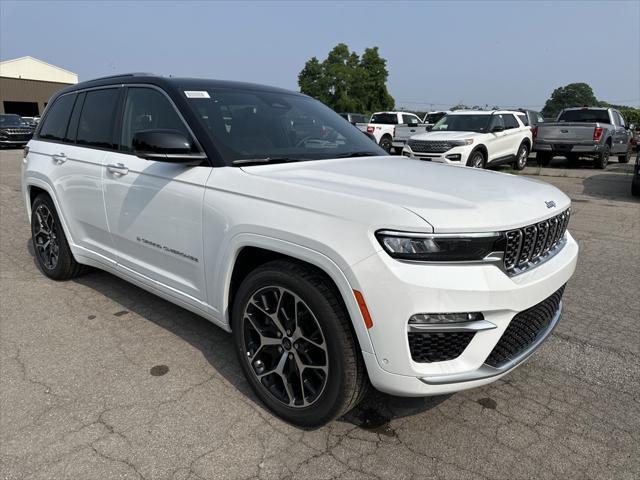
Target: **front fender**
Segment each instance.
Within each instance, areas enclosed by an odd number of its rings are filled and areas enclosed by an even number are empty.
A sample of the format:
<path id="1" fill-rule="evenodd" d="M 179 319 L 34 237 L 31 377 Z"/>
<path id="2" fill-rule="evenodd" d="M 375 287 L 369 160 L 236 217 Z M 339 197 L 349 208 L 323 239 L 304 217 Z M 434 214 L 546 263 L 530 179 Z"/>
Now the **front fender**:
<path id="1" fill-rule="evenodd" d="M 329 257 L 320 252 L 282 239 L 254 233 L 239 233 L 231 238 L 221 258 L 220 265 L 225 267 L 213 271 L 218 273 L 212 284 L 220 286 L 211 292 L 212 304 L 220 306 L 221 316 L 225 328 L 230 331 L 229 304 L 229 298 L 231 278 L 237 257 L 244 247 L 254 247 L 272 251 L 295 258 L 313 265 L 325 272 L 333 281 L 341 294 L 358 339 L 361 349 L 366 352 L 373 353 L 373 348 L 359 307 L 352 290 L 359 288 L 355 278 L 348 269 L 342 268 Z"/>

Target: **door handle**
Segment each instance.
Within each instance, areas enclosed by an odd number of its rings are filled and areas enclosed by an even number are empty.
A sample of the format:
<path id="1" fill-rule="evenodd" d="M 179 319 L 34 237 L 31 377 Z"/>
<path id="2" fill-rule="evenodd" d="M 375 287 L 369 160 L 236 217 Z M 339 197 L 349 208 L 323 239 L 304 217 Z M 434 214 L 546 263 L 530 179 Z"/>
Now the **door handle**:
<path id="1" fill-rule="evenodd" d="M 111 164 L 107 165 L 107 170 L 111 173 L 115 175 L 119 175 L 119 176 L 127 174 L 129 170 L 125 165 L 121 163 L 116 163 L 118 164 Z"/>
<path id="2" fill-rule="evenodd" d="M 62 164 L 66 162 L 67 160 L 66 154 L 62 152 L 61 153 L 52 155 L 52 157 L 55 163 L 58 164 Z"/>

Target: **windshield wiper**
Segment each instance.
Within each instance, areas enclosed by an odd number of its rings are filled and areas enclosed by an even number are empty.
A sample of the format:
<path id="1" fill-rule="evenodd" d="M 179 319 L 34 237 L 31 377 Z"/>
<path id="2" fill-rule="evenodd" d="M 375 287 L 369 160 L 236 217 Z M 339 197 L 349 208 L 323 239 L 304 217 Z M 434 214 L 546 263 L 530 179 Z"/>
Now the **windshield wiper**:
<path id="1" fill-rule="evenodd" d="M 268 164 L 283 163 L 296 162 L 302 160 L 298 158 L 284 157 L 264 157 L 266 158 L 242 159 L 237 159 L 232 162 L 233 165 L 245 166 L 254 165 Z"/>
<path id="2" fill-rule="evenodd" d="M 373 156 L 377 156 L 379 155 L 374 152 L 368 151 L 355 151 L 357 152 L 352 152 L 339 155 L 338 155 L 334 158 L 349 158 L 358 157 Z"/>

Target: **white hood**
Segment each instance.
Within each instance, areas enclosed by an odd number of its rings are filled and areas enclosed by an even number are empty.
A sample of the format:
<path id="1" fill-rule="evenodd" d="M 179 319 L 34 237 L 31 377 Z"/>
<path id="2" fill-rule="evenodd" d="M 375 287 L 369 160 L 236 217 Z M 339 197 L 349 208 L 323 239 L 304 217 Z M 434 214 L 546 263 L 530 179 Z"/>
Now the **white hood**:
<path id="1" fill-rule="evenodd" d="M 396 156 L 392 157 L 372 157 L 313 161 L 242 168 L 248 173 L 310 188 L 309 197 L 317 197 L 319 204 L 329 192 L 396 205 L 410 210 L 432 225 L 435 232 L 477 232 L 509 229 L 530 224 L 557 214 L 569 206 L 570 200 L 566 195 L 552 185 L 526 177 L 456 166 L 450 166 Z M 548 207 L 546 202 L 554 202 L 556 207 Z"/>
<path id="2" fill-rule="evenodd" d="M 431 132 L 422 133 L 411 136 L 411 139 L 420 140 L 431 140 L 435 141 L 452 140 L 462 140 L 479 136 L 485 134 L 477 132 L 444 131 L 440 131 L 436 132 L 431 131 Z"/>

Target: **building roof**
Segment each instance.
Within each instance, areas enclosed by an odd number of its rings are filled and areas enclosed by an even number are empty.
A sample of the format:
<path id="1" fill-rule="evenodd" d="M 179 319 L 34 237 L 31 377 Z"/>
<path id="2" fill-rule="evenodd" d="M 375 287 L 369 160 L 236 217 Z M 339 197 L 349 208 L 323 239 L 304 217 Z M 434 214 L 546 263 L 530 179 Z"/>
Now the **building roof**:
<path id="1" fill-rule="evenodd" d="M 48 63 L 30 56 L 25 56 L 0 62 L 0 76 L 12 78 L 27 79 L 69 84 L 74 84 L 78 82 L 78 75 L 60 67 Z"/>

